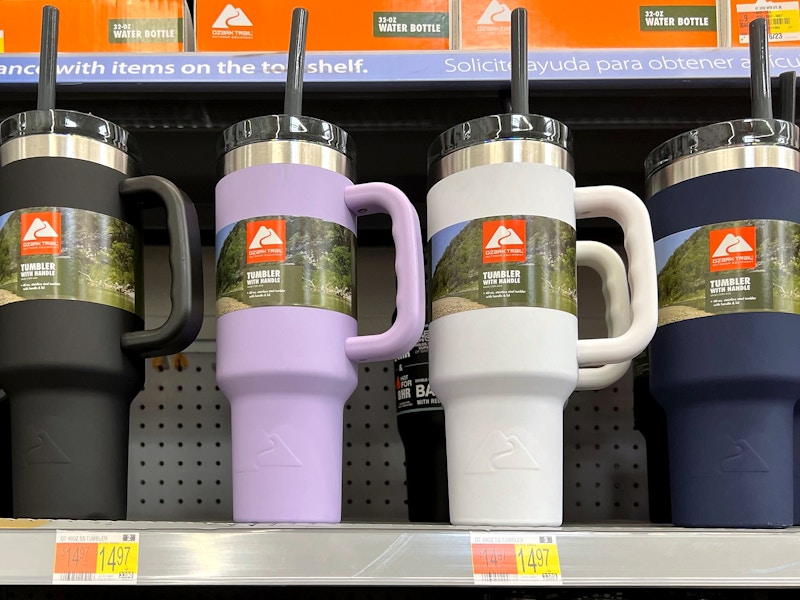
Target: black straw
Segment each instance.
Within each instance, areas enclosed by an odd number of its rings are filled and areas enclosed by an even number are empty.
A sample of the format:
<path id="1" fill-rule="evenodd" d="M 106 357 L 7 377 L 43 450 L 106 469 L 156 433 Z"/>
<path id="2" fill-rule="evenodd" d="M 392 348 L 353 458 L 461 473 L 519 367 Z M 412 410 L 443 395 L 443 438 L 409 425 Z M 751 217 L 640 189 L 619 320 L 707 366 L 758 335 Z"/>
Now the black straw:
<path id="1" fill-rule="evenodd" d="M 518 114 L 529 114 L 528 56 L 527 11 L 523 8 L 517 8 L 512 11 L 511 22 L 511 104 L 512 112 Z"/>
<path id="2" fill-rule="evenodd" d="M 772 106 L 769 67 L 769 56 L 767 42 L 767 20 L 762 18 L 752 20 L 749 27 L 749 39 L 751 79 L 751 110 L 752 118 L 761 119 L 772 119 Z"/>
<path id="3" fill-rule="evenodd" d="M 788 71 L 781 74 L 779 79 L 781 102 L 780 119 L 793 123 L 795 122 L 796 88 L 796 71 Z"/>
<path id="4" fill-rule="evenodd" d="M 55 108 L 55 96 L 57 65 L 58 36 L 59 11 L 55 6 L 45 5 L 42 11 L 42 24 L 40 44 L 40 56 L 37 109 L 42 110 L 50 110 Z"/>
<path id="5" fill-rule="evenodd" d="M 302 112 L 302 95 L 304 68 L 306 40 L 308 17 L 308 11 L 303 8 L 294 8 L 292 15 L 292 21 L 286 86 L 285 91 L 284 113 L 290 116 L 300 116 Z"/>

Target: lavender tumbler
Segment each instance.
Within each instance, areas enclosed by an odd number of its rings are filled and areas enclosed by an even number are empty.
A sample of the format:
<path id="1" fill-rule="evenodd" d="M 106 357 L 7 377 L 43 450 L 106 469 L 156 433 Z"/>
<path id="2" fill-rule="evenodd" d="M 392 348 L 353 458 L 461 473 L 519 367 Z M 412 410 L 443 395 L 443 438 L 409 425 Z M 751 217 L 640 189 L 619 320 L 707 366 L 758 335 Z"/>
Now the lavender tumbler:
<path id="1" fill-rule="evenodd" d="M 338 126 L 306 116 L 273 115 L 244 120 L 224 130 L 219 151 L 222 177 L 216 188 L 217 332 L 217 381 L 231 405 L 234 521 L 243 522 L 340 522 L 341 494 L 343 407 L 357 386 L 357 363 L 390 359 L 411 350 L 421 335 L 424 322 L 424 276 L 420 226 L 414 207 L 400 190 L 383 182 L 354 185 L 355 153 L 351 137 Z M 396 250 L 397 317 L 392 327 L 379 335 L 357 336 L 355 280 L 356 217 L 377 212 L 389 213 Z"/>

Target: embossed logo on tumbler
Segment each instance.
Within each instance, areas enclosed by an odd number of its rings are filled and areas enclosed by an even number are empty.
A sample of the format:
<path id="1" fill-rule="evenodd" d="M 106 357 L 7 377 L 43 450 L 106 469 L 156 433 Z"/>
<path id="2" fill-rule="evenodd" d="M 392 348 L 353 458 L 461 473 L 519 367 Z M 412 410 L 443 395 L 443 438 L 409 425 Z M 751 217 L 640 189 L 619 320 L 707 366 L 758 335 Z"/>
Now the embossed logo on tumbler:
<path id="1" fill-rule="evenodd" d="M 576 189 L 572 171 L 571 137 L 565 125 L 553 119 L 527 113 L 527 81 L 512 113 L 489 116 L 460 124 L 441 135 L 429 153 L 428 234 L 431 242 L 433 315 L 430 327 L 430 369 L 432 386 L 445 408 L 451 522 L 456 524 L 559 525 L 562 519 L 562 415 L 565 402 L 579 383 L 579 367 L 629 361 L 648 344 L 656 325 L 655 265 L 648 213 L 640 199 L 627 190 L 610 186 Z M 629 263 L 631 322 L 626 331 L 611 339 L 578 340 L 576 264 L 583 252 L 597 252 L 594 245 L 585 248 L 575 241 L 575 218 L 606 216 L 617 220 L 623 228 Z M 587 260 L 606 279 L 618 271 L 601 260 Z M 512 17 L 512 31 L 522 29 L 519 8 Z M 525 43 L 516 44 L 512 58 L 524 55 Z M 627 294 L 611 302 L 627 304 Z M 596 387 L 614 380 L 593 380 Z"/>
<path id="2" fill-rule="evenodd" d="M 793 408 L 800 394 L 800 370 L 796 364 L 800 344 L 800 288 L 797 265 L 800 254 L 800 130 L 793 122 L 772 118 L 766 45 L 766 22 L 754 20 L 750 36 L 751 43 L 753 118 L 727 121 L 698 128 L 671 139 L 652 151 L 646 161 L 648 206 L 652 218 L 658 272 L 659 325 L 650 349 L 650 383 L 654 398 L 664 407 L 667 419 L 673 522 L 682 526 L 743 527 L 783 527 L 793 523 Z"/>
<path id="3" fill-rule="evenodd" d="M 216 188 L 217 258 L 217 380 L 231 404 L 234 520 L 239 521 L 298 522 L 338 522 L 341 518 L 341 483 L 344 404 L 356 388 L 358 362 L 391 359 L 411 349 L 420 337 L 424 322 L 424 281 L 420 227 L 415 209 L 398 188 L 382 183 L 353 184 L 356 151 L 349 135 L 334 124 L 299 114 L 299 95 L 305 10 L 295 10 L 286 114 L 252 118 L 229 127 L 222 136 L 220 158 L 223 175 Z M 385 212 L 393 219 L 392 233 L 396 247 L 397 319 L 390 329 L 382 334 L 358 337 L 356 317 L 355 244 L 357 215 Z"/>
<path id="4" fill-rule="evenodd" d="M 79 112 L 55 109 L 40 93 L 40 109 L 16 114 L 0 123 L 0 336 L 4 341 L 0 354 L 0 387 L 10 396 L 11 412 L 14 515 L 18 517 L 77 518 L 126 518 L 129 404 L 144 384 L 144 358 L 181 351 L 195 338 L 202 320 L 202 272 L 199 229 L 193 204 L 171 183 L 159 177 L 137 177 L 139 162 L 137 146 L 127 131 L 104 119 Z M 144 331 L 140 211 L 157 198 L 166 208 L 170 247 L 172 310 L 166 322 L 157 329 Z M 55 29 L 57 11 L 46 6 L 45 28 Z M 41 73 L 56 73 L 54 47 Z M 54 79 L 39 88 L 54 91 Z"/>

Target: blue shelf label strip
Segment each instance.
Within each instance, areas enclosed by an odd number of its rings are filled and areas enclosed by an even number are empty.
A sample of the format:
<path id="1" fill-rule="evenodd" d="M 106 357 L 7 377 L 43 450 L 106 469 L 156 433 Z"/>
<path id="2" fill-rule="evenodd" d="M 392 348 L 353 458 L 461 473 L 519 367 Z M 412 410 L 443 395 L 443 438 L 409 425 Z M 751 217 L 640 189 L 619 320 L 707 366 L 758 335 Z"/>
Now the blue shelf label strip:
<path id="1" fill-rule="evenodd" d="M 595 81 L 728 79 L 749 77 L 749 59 L 745 48 L 710 49 L 613 50 L 559 50 L 530 52 L 528 65 L 531 81 Z M 59 56 L 58 79 L 59 84 L 186 83 L 281 83 L 285 80 L 286 54 L 187 54 L 64 54 Z M 340 83 L 389 83 L 506 82 L 510 75 L 510 58 L 507 52 L 429 52 L 365 53 L 310 53 L 306 60 L 306 81 L 311 84 Z M 36 84 L 39 56 L 32 54 L 0 54 L 0 84 Z M 770 48 L 772 73 L 800 69 L 800 47 Z"/>

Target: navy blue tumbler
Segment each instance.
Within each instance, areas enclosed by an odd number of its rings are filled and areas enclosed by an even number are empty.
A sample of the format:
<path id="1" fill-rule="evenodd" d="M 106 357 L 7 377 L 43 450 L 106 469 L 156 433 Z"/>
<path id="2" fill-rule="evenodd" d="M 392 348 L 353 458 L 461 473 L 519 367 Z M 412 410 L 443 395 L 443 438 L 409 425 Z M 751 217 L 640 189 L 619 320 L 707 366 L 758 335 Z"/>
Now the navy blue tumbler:
<path id="1" fill-rule="evenodd" d="M 800 153 L 797 125 L 777 119 L 743 119 L 714 124 L 679 135 L 656 148 L 646 159 L 647 203 L 653 224 L 659 289 L 659 327 L 650 347 L 651 391 L 667 413 L 673 522 L 678 526 L 731 527 L 784 527 L 793 524 L 793 411 L 800 394 Z"/>

